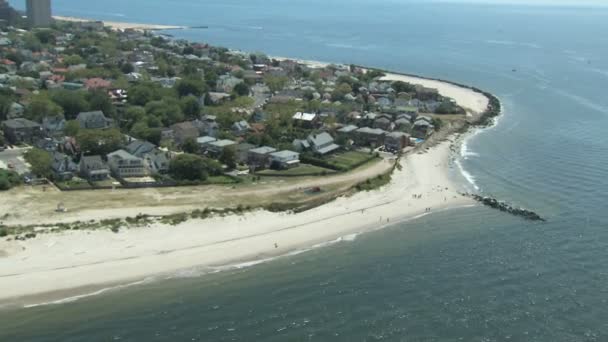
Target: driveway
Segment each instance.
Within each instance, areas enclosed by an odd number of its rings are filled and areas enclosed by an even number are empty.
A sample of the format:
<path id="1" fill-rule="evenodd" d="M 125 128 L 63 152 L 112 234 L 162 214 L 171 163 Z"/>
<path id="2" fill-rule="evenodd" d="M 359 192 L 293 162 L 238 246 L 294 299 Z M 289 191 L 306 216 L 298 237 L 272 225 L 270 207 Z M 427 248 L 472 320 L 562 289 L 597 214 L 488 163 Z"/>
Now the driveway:
<path id="1" fill-rule="evenodd" d="M 0 152 L 0 169 L 9 169 L 9 165 L 13 166 L 12 170 L 13 170 L 22 175 L 29 172 L 29 168 L 28 164 L 24 161 L 23 155 L 29 148 L 8 148 L 4 151 Z"/>

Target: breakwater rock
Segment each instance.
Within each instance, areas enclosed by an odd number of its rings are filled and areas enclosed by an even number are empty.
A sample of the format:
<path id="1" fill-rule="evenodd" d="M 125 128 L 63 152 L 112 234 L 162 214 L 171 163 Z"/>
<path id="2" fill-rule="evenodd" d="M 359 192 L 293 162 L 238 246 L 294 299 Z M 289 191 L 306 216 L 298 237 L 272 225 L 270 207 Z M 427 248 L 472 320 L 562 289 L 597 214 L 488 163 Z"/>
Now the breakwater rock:
<path id="1" fill-rule="evenodd" d="M 464 194 L 464 195 L 473 199 L 476 201 L 481 203 L 486 206 L 517 216 L 521 217 L 527 220 L 534 221 L 540 221 L 545 222 L 546 220 L 536 213 L 527 209 L 519 208 L 514 207 L 506 203 L 491 197 L 484 196 L 473 194 Z"/>

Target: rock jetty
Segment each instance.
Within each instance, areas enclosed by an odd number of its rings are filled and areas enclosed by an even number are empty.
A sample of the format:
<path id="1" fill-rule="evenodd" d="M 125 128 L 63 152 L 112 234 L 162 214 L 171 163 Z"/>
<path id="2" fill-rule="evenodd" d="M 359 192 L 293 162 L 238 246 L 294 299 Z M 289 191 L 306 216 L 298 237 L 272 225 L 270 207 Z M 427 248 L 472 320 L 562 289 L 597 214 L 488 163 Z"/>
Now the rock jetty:
<path id="1" fill-rule="evenodd" d="M 521 217 L 527 220 L 534 221 L 540 221 L 545 222 L 546 220 L 536 213 L 527 209 L 519 208 L 514 207 L 506 203 L 491 197 L 484 196 L 473 194 L 465 194 L 465 196 L 469 197 L 482 204 L 491 208 L 495 209 L 517 216 Z"/>

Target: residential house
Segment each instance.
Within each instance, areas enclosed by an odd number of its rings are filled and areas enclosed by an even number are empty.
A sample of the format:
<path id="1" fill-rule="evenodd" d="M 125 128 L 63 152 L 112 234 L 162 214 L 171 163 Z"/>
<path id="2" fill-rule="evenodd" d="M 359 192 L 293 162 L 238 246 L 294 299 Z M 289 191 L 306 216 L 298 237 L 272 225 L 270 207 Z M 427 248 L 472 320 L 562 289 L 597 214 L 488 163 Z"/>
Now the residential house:
<path id="1" fill-rule="evenodd" d="M 98 154 L 95 156 L 82 156 L 79 167 L 80 172 L 80 176 L 90 181 L 100 181 L 104 180 L 108 178 L 110 174 L 110 170 L 107 165 Z"/>
<path id="2" fill-rule="evenodd" d="M 209 144 L 217 141 L 218 140 L 214 137 L 208 136 L 204 136 L 196 139 L 197 143 L 202 151 L 206 151 Z"/>
<path id="3" fill-rule="evenodd" d="M 357 126 L 353 125 L 347 125 L 337 130 L 337 134 L 340 136 L 343 136 L 347 138 L 351 138 L 358 128 Z"/>
<path id="4" fill-rule="evenodd" d="M 47 138 L 42 138 L 37 140 L 34 145 L 38 148 L 46 151 L 51 152 L 58 150 L 60 143 L 61 142 L 53 138 L 51 138 L 45 137 Z"/>
<path id="5" fill-rule="evenodd" d="M 307 128 L 311 128 L 315 127 L 318 123 L 320 117 L 316 114 L 312 113 L 296 112 L 292 118 L 296 124 L 300 125 Z"/>
<path id="6" fill-rule="evenodd" d="M 395 126 L 396 130 L 403 132 L 407 132 L 411 131 L 412 125 L 412 123 L 408 120 L 404 118 L 401 118 L 395 121 Z"/>
<path id="7" fill-rule="evenodd" d="M 243 80 L 230 75 L 221 75 L 223 76 L 219 76 L 216 85 L 216 89 L 218 92 L 231 93 L 236 85 L 243 82 Z"/>
<path id="8" fill-rule="evenodd" d="M 229 99 L 231 95 L 227 93 L 223 92 L 209 92 L 207 96 L 208 96 L 208 100 L 213 104 L 220 104 L 224 102 L 225 100 Z"/>
<path id="9" fill-rule="evenodd" d="M 171 126 L 172 131 L 173 129 L 173 134 L 175 142 L 179 145 L 183 144 L 188 138 L 194 139 L 198 138 L 200 134 L 199 129 L 195 123 L 190 121 L 188 122 L 184 122 L 175 124 Z"/>
<path id="10" fill-rule="evenodd" d="M 246 164 L 248 160 L 249 152 L 251 150 L 255 148 L 255 146 L 251 144 L 247 143 L 241 143 L 237 145 L 236 150 L 237 162 L 240 164 Z"/>
<path id="11" fill-rule="evenodd" d="M 2 124 L 4 135 L 8 142 L 12 144 L 16 144 L 25 143 L 32 144 L 42 137 L 43 133 L 39 124 L 30 120 L 22 118 L 17 118 L 4 121 Z"/>
<path id="12" fill-rule="evenodd" d="M 411 135 L 401 132 L 393 132 L 386 135 L 385 140 L 385 150 L 392 152 L 397 153 L 403 150 L 405 147 L 409 146 L 410 140 Z"/>
<path id="13" fill-rule="evenodd" d="M 93 111 L 91 112 L 83 112 L 79 113 L 76 119 L 80 123 L 80 128 L 87 129 L 105 129 L 113 127 L 113 120 L 105 117 L 104 113 L 101 111 Z"/>
<path id="14" fill-rule="evenodd" d="M 278 169 L 286 169 L 295 167 L 299 166 L 300 162 L 299 157 L 299 153 L 287 150 L 283 150 L 283 151 L 271 153 L 270 156 L 270 162 L 271 168 Z"/>
<path id="15" fill-rule="evenodd" d="M 66 127 L 66 121 L 63 117 L 59 116 L 52 117 L 44 117 L 42 121 L 42 129 L 46 137 L 60 137 L 64 135 L 65 125 Z"/>
<path id="16" fill-rule="evenodd" d="M 106 89 L 110 88 L 111 86 L 111 82 L 103 79 L 101 78 L 92 78 L 85 80 L 84 85 L 87 90 Z"/>
<path id="17" fill-rule="evenodd" d="M 312 134 L 308 136 L 307 140 L 310 146 L 314 153 L 321 155 L 326 155 L 336 151 L 341 147 L 335 143 L 333 138 L 328 132 L 324 132 L 319 134 Z"/>
<path id="18" fill-rule="evenodd" d="M 143 159 L 135 156 L 126 151 L 121 149 L 111 153 L 107 155 L 109 165 L 112 172 L 116 177 L 121 178 L 138 177 L 142 177 L 147 175 L 146 168 Z"/>
<path id="19" fill-rule="evenodd" d="M 381 129 L 375 128 L 364 127 L 360 128 L 356 131 L 356 144 L 364 146 L 370 145 L 376 147 L 383 145 L 386 132 Z"/>
<path id="20" fill-rule="evenodd" d="M 434 126 L 430 123 L 427 121 L 423 119 L 418 119 L 414 124 L 412 130 L 412 135 L 417 138 L 424 139 L 425 139 L 434 132 Z"/>
<path id="21" fill-rule="evenodd" d="M 73 162 L 72 158 L 62 153 L 58 152 L 54 152 L 52 155 L 52 161 L 51 168 L 53 175 L 53 179 L 60 181 L 71 180 L 78 171 L 78 165 Z"/>
<path id="22" fill-rule="evenodd" d="M 143 157 L 145 165 L 150 174 L 165 174 L 169 172 L 170 160 L 171 162 L 171 156 L 170 152 L 161 150 L 156 148 L 151 151 L 145 154 Z"/>
<path id="23" fill-rule="evenodd" d="M 132 140 L 125 148 L 125 150 L 132 155 L 142 159 L 146 154 L 150 153 L 156 149 L 155 145 L 147 141 L 139 140 Z"/>
<path id="24" fill-rule="evenodd" d="M 382 116 L 374 120 L 374 128 L 382 129 L 387 131 L 391 129 L 391 127 L 392 121 L 387 118 L 383 116 Z"/>
<path id="25" fill-rule="evenodd" d="M 10 106 L 9 111 L 7 117 L 8 119 L 19 118 L 23 116 L 25 111 L 25 107 L 21 104 L 16 102 L 13 102 Z"/>
<path id="26" fill-rule="evenodd" d="M 243 120 L 236 122 L 232 125 L 232 133 L 236 136 L 243 136 L 247 134 L 251 128 L 247 121 Z"/>
<path id="27" fill-rule="evenodd" d="M 226 148 L 235 147 L 236 147 L 237 143 L 231 140 L 224 139 L 226 140 L 220 140 L 212 142 L 207 145 L 207 151 L 211 154 L 215 156 L 217 156 L 221 155 Z"/>
<path id="28" fill-rule="evenodd" d="M 265 146 L 250 150 L 248 154 L 248 163 L 252 169 L 260 169 L 267 168 L 270 164 L 270 154 L 278 151 L 274 148 Z"/>

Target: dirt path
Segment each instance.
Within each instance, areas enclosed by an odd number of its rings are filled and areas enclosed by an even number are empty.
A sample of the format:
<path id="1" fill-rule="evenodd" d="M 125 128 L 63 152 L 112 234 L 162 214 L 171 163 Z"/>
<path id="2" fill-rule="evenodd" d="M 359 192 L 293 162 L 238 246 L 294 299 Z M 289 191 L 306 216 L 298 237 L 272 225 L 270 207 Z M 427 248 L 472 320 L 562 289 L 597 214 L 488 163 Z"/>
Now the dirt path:
<path id="1" fill-rule="evenodd" d="M 359 183 L 389 171 L 393 164 L 392 160 L 384 160 L 358 168 L 351 172 L 333 176 L 300 178 L 265 178 L 258 184 L 253 184 L 234 186 L 211 186 L 110 190 L 62 192 L 52 187 L 21 187 L 2 194 L 0 198 L 0 222 L 7 225 L 29 225 L 39 223 L 86 221 L 97 219 L 122 218 L 136 215 L 140 213 L 151 215 L 165 215 L 210 207 L 234 207 L 240 204 L 244 206 L 253 206 L 278 202 L 300 202 L 316 198 L 305 193 L 305 189 L 313 187 L 321 187 L 325 192 L 324 196 L 330 196 L 342 192 Z M 58 213 L 54 210 L 60 202 L 68 209 L 68 213 Z"/>

